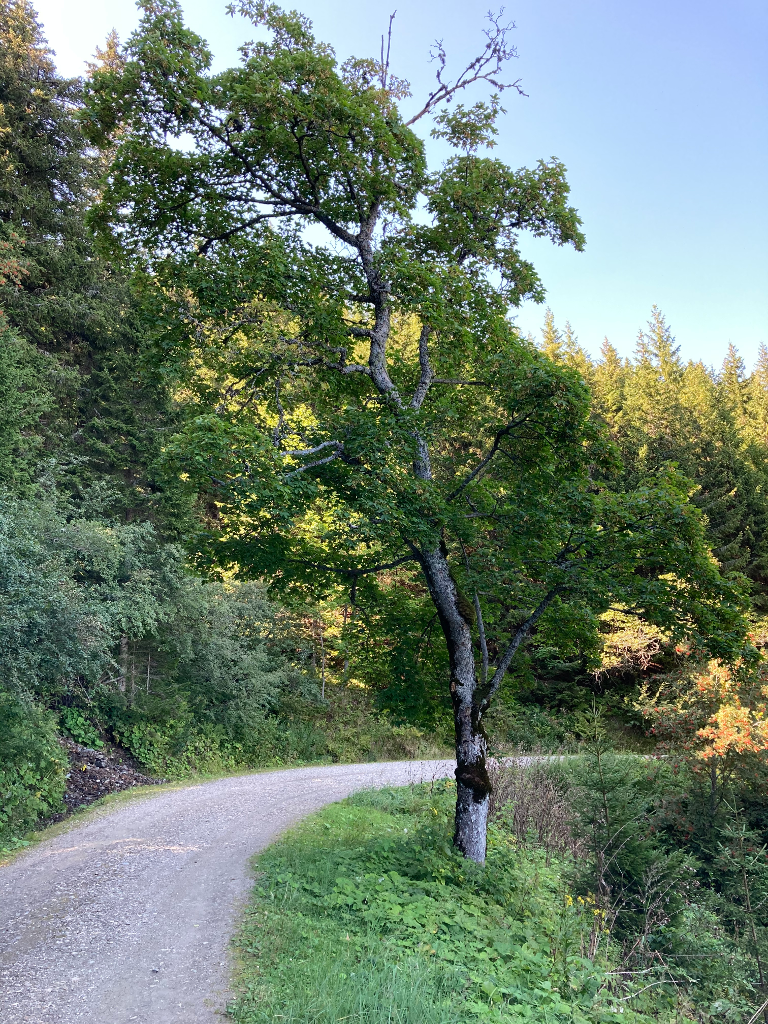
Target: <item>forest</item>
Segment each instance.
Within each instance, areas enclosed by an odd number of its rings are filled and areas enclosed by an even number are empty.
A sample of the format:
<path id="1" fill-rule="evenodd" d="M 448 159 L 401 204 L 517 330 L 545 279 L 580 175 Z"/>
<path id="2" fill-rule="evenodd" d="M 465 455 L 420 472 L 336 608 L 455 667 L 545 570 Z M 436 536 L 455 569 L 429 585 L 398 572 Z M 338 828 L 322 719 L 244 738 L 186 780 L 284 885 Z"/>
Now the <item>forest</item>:
<path id="1" fill-rule="evenodd" d="M 558 864 L 590 927 L 581 939 L 578 986 L 564 966 L 558 992 L 589 992 L 600 955 L 616 999 L 642 988 L 643 971 L 660 987 L 627 1009 L 637 1019 L 747 1021 L 768 995 L 768 676 L 768 348 L 749 368 L 731 343 L 718 367 L 683 358 L 662 309 L 652 308 L 627 359 L 606 339 L 596 358 L 547 309 L 539 337 L 521 335 L 514 312 L 524 300 L 546 304 L 545 285 L 517 245 L 524 231 L 579 250 L 586 243 L 561 162 L 513 170 L 491 156 L 511 47 L 502 22 L 491 19 L 479 57 L 458 79 L 440 78 L 422 110 L 406 120 L 407 84 L 390 74 L 388 59 L 339 62 L 302 16 L 253 0 L 238 5 L 270 38 L 245 48 L 242 65 L 214 75 L 206 43 L 184 24 L 176 0 L 142 0 L 140 29 L 125 43 L 110 35 L 83 79 L 61 78 L 30 0 L 0 0 L 0 851 L 27 844 L 32 829 L 61 812 L 69 767 L 61 737 L 87 748 L 121 750 L 152 778 L 175 779 L 302 764 L 457 756 L 450 852 L 481 864 L 503 826 L 513 848 Z M 566 757 L 525 775 L 498 761 L 521 751 Z M 438 169 L 427 164 L 426 125 L 454 154 Z M 489 995 L 487 1020 L 535 1019 L 495 1016 L 511 998 L 501 986 Z M 494 94 L 469 105 L 456 102 L 480 83 Z M 496 846 L 487 864 L 507 884 Z M 530 808 L 547 803 L 546 828 Z"/>

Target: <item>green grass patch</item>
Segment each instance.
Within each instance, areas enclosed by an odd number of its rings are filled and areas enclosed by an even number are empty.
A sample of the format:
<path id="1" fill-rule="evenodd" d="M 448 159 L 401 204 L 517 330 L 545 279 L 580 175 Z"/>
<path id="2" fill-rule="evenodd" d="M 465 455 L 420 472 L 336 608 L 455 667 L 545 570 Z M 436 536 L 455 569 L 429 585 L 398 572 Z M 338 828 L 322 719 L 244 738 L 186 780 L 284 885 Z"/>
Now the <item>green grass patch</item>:
<path id="1" fill-rule="evenodd" d="M 665 1001 L 657 987 L 650 1005 L 613 986 L 611 943 L 603 943 L 601 954 L 591 960 L 584 950 L 595 925 L 594 910 L 566 892 L 562 863 L 517 841 L 502 822 L 490 826 L 488 863 L 482 868 L 459 857 L 451 847 L 452 782 L 360 793 L 312 816 L 257 858 L 258 879 L 237 943 L 240 964 L 239 995 L 229 1011 L 237 1024 L 338 1024 L 450 1024 L 475 1021 L 589 1024 L 616 1019 L 637 1022 L 651 1019 L 643 1012 Z"/>

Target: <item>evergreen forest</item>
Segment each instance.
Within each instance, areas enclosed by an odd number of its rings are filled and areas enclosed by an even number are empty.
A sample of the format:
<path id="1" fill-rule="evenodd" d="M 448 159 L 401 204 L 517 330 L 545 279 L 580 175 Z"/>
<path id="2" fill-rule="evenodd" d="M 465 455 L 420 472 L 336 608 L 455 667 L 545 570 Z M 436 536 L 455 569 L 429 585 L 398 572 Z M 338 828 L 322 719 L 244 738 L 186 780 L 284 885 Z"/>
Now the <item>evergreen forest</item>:
<path id="1" fill-rule="evenodd" d="M 724 345 L 721 366 L 683 359 L 663 310 L 652 308 L 627 359 L 607 339 L 596 357 L 546 308 L 545 287 L 516 241 L 525 232 L 580 250 L 586 242 L 561 162 L 514 171 L 492 156 L 512 50 L 503 22 L 492 17 L 477 62 L 456 78 L 440 77 L 422 112 L 384 58 L 339 61 L 302 16 L 255 0 L 237 5 L 270 39 L 244 48 L 241 66 L 213 75 L 207 44 L 184 24 L 177 0 L 141 0 L 141 25 L 127 42 L 110 35 L 81 80 L 61 78 L 30 0 L 0 0 L 0 851 L 27 845 L 32 830 L 62 812 L 69 763 L 61 738 L 91 749 L 118 749 L 153 779 L 180 779 L 302 764 L 458 756 L 450 835 L 462 856 L 488 866 L 514 888 L 498 850 L 502 827 L 513 858 L 541 856 L 548 900 L 563 901 L 551 864 L 560 864 L 581 923 L 578 972 L 560 946 L 559 1002 L 547 1020 L 603 1020 L 596 1009 L 562 1018 L 569 992 L 639 993 L 645 971 L 657 989 L 625 1007 L 638 1020 L 748 1021 L 768 994 L 768 482 L 768 348 L 748 367 L 734 345 Z M 545 1020 L 502 1014 L 512 998 L 499 980 L 472 1011 L 480 1020 Z M 563 755 L 565 767 L 519 773 L 498 760 L 520 752 Z M 542 303 L 543 331 L 523 337 L 514 315 L 523 300 Z M 427 166 L 429 133 L 452 147 L 444 166 Z M 444 859 L 459 887 L 456 853 L 425 846 L 420 864 Z M 542 929 L 564 928 L 541 903 Z M 387 814 L 423 812 L 381 799 Z"/>

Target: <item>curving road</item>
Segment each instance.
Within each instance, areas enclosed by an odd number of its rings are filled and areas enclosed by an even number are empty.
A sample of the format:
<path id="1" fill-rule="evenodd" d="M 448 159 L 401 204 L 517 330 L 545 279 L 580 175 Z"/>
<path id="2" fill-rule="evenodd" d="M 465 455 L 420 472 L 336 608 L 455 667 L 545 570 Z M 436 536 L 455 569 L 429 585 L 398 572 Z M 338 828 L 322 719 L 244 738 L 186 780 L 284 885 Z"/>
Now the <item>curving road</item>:
<path id="1" fill-rule="evenodd" d="M 214 1024 L 223 1020 L 230 970 L 229 943 L 251 883 L 248 859 L 301 817 L 358 789 L 427 781 L 453 774 L 454 762 L 434 761 L 305 768 L 236 777 L 155 794 L 103 813 L 30 849 L 0 870 L 0 1023 L 11 1024 Z"/>

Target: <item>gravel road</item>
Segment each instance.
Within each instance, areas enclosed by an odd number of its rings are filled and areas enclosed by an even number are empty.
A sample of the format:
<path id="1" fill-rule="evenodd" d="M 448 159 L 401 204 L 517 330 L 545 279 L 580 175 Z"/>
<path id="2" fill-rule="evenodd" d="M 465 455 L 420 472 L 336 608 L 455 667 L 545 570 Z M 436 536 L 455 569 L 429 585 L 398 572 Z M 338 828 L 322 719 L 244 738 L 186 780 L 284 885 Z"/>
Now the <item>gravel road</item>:
<path id="1" fill-rule="evenodd" d="M 228 995 L 229 943 L 251 884 L 249 857 L 269 844 L 286 827 L 316 809 L 360 789 L 425 781 L 453 774 L 453 762 L 433 761 L 306 768 L 242 776 L 155 794 L 103 812 L 81 824 L 34 847 L 0 869 L 0 1023 L 13 1024 L 221 1024 Z"/>

